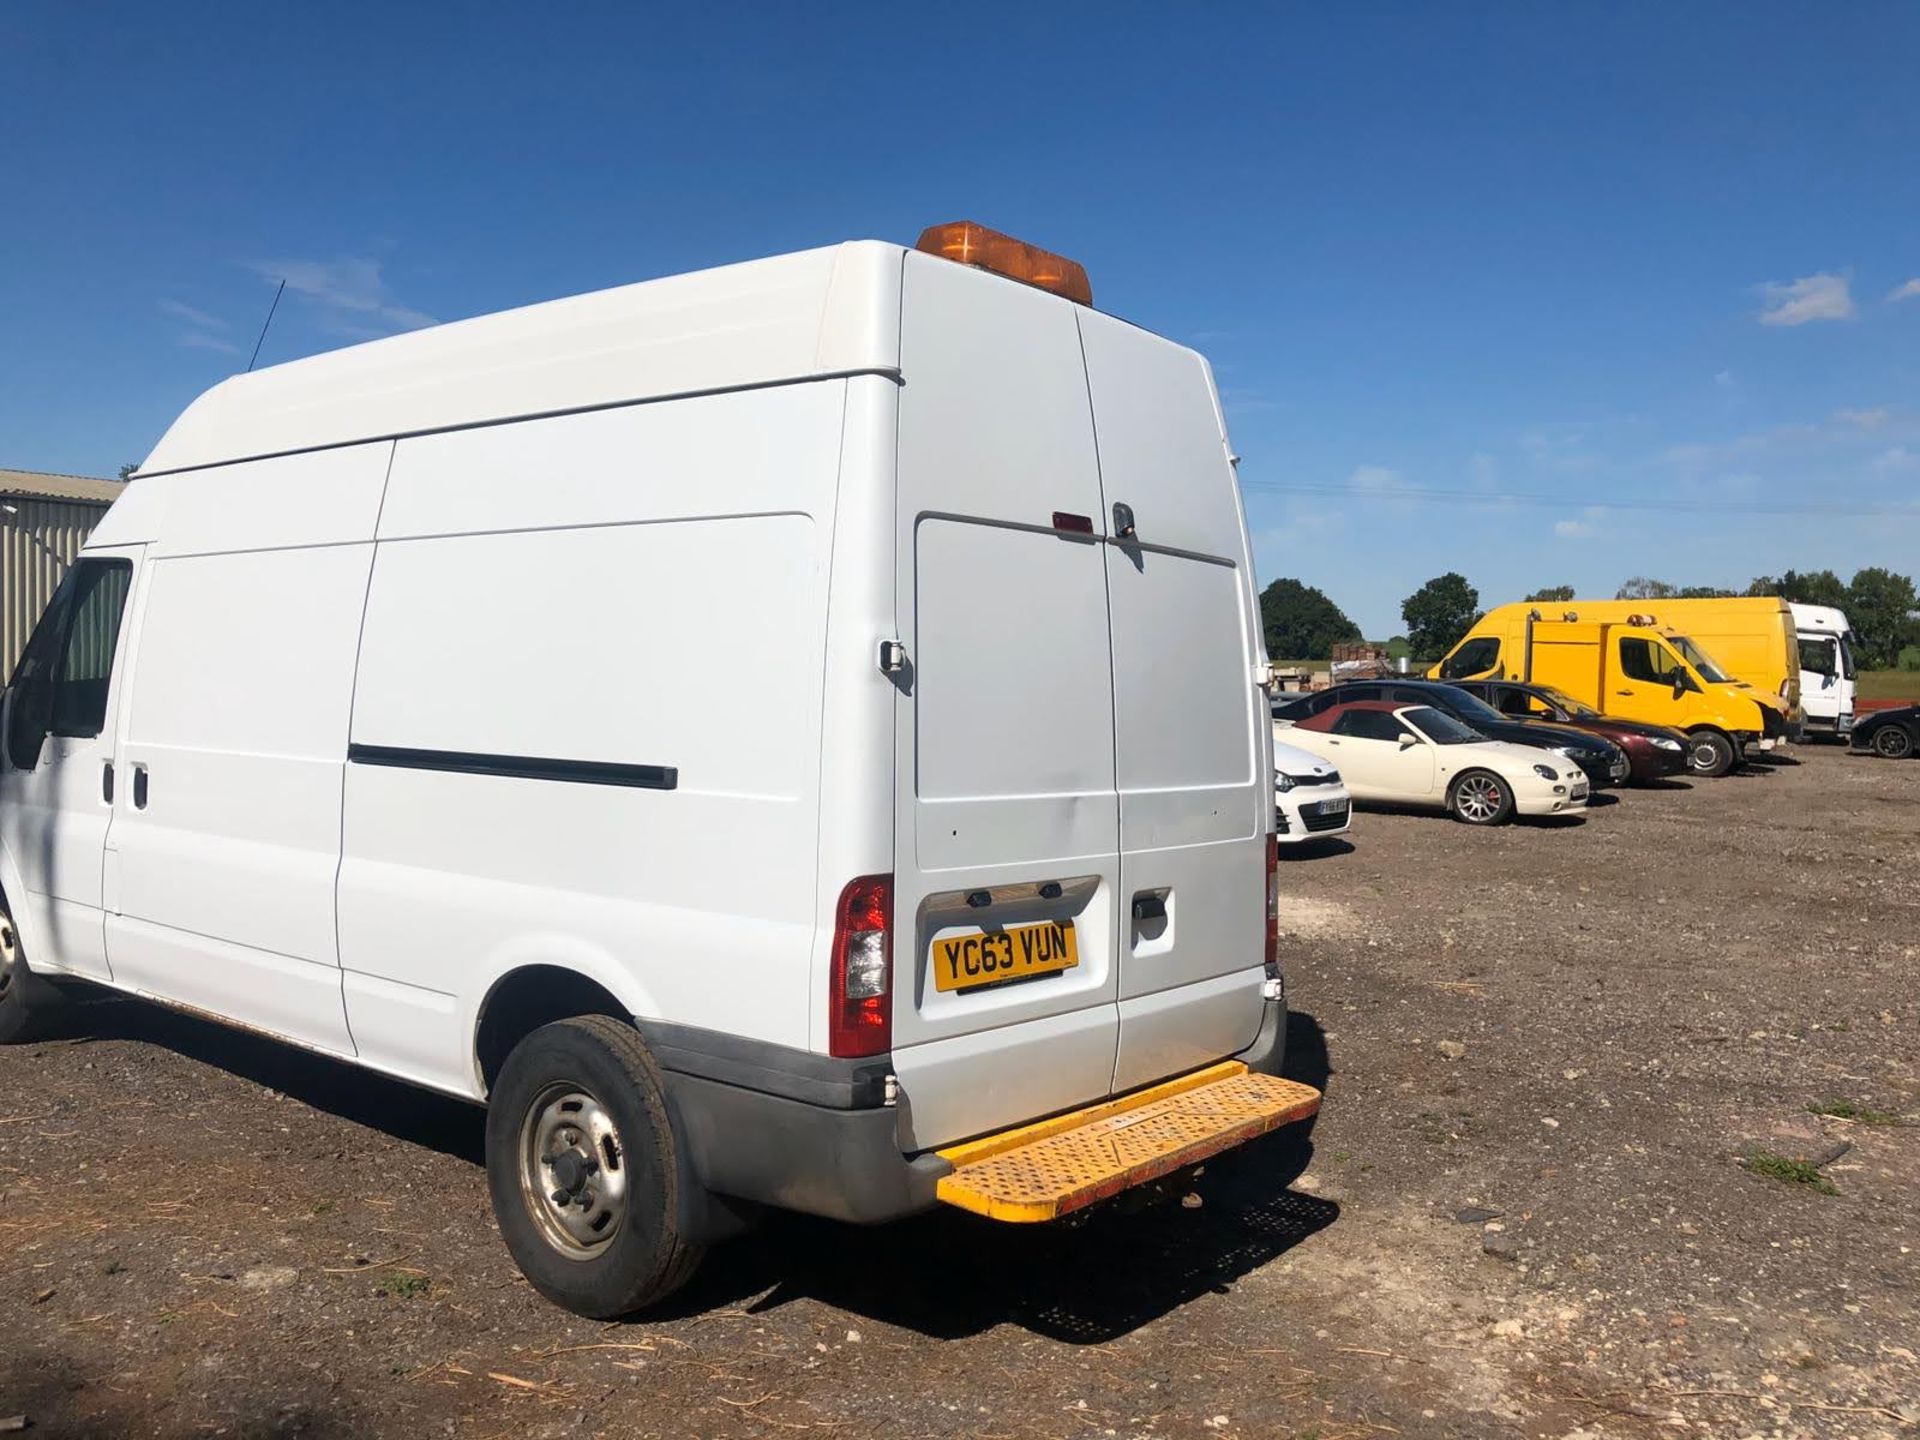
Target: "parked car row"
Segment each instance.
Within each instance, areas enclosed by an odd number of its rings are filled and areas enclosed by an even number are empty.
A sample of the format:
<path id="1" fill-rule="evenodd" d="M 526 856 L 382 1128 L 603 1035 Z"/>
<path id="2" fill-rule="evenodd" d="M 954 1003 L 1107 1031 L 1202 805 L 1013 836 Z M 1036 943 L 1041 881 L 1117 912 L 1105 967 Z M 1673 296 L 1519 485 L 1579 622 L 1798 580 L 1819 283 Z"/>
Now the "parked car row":
<path id="1" fill-rule="evenodd" d="M 1298 768 L 1289 773 L 1280 757 L 1302 753 L 1334 771 L 1316 783 L 1339 783 L 1354 799 L 1442 808 L 1467 824 L 1496 825 L 1519 815 L 1579 814 L 1597 789 L 1632 783 L 1655 783 L 1687 769 L 1687 738 L 1676 730 L 1603 715 L 1551 687 L 1497 681 L 1453 685 L 1413 679 L 1352 681 L 1321 692 L 1273 701 L 1277 794 L 1284 838 L 1308 839 L 1314 833 L 1303 820 L 1292 837 L 1285 823 L 1286 801 L 1300 787 Z"/>
<path id="2" fill-rule="evenodd" d="M 1844 666 L 1845 683 L 1814 673 L 1822 698 L 1822 724 L 1841 734 L 1852 723 L 1851 661 L 1839 612 L 1824 612 L 1827 626 L 1804 642 L 1795 611 L 1784 599 L 1742 598 L 1650 601 L 1578 600 L 1550 606 L 1525 603 L 1501 605 L 1480 618 L 1453 650 L 1428 672 L 1430 678 L 1452 682 L 1510 682 L 1544 688 L 1597 714 L 1659 726 L 1683 736 L 1689 770 L 1700 777 L 1716 777 L 1808 730 L 1809 718 L 1802 702 L 1804 660 Z"/>

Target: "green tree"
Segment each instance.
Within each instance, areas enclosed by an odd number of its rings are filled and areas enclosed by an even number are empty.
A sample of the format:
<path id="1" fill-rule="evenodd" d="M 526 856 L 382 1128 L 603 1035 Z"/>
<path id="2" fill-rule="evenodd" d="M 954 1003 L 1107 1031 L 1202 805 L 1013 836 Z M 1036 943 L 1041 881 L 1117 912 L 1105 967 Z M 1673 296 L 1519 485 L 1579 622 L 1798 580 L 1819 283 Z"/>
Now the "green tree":
<path id="1" fill-rule="evenodd" d="M 1568 585 L 1560 585 L 1545 588 L 1534 592 L 1526 596 L 1526 603 L 1560 603 L 1569 602 L 1575 599 L 1575 587 Z"/>
<path id="2" fill-rule="evenodd" d="M 1627 580 L 1616 593 L 1615 598 L 1621 600 L 1642 600 L 1676 598 L 1678 592 L 1677 587 L 1666 581 L 1644 576 L 1636 576 Z"/>
<path id="3" fill-rule="evenodd" d="M 1831 569 L 1804 573 L 1789 569 L 1777 577 L 1764 576 L 1756 578 L 1746 593 L 1750 596 L 1773 596 L 1797 603 L 1845 608 L 1848 601 L 1848 588 Z"/>
<path id="4" fill-rule="evenodd" d="M 1844 608 L 1856 638 L 1855 647 L 1863 668 L 1876 669 L 1894 668 L 1904 648 L 1920 639 L 1920 629 L 1912 615 L 1920 601 L 1911 578 L 1880 567 L 1869 567 L 1856 572 L 1847 589 Z"/>
<path id="5" fill-rule="evenodd" d="M 1674 598 L 1687 599 L 1714 598 L 1730 598 L 1736 596 L 1737 592 L 1723 588 L 1711 586 L 1688 586 L 1677 589 Z"/>
<path id="6" fill-rule="evenodd" d="M 1408 640 L 1415 658 L 1429 661 L 1439 658 L 1452 649 L 1480 617 L 1477 591 L 1458 572 L 1450 572 L 1429 581 L 1402 603 L 1402 615 L 1408 627 Z"/>
<path id="7" fill-rule="evenodd" d="M 129 477 L 138 467 L 138 462 L 124 464 L 119 467 L 118 477 L 122 482 L 126 481 Z"/>
<path id="8" fill-rule="evenodd" d="M 1288 577 L 1274 580 L 1260 595 L 1261 616 L 1268 655 L 1274 659 L 1321 660 L 1330 658 L 1334 644 L 1361 640 L 1360 628 L 1320 590 Z"/>

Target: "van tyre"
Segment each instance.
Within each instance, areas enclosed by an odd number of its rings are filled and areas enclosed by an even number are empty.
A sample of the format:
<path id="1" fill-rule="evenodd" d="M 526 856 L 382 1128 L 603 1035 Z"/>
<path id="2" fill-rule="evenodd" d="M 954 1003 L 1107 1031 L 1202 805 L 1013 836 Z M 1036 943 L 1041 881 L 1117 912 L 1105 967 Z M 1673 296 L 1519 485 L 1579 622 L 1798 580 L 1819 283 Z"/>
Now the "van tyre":
<path id="1" fill-rule="evenodd" d="M 1689 738 L 1688 759 L 1689 772 L 1696 776 L 1714 778 L 1725 775 L 1733 768 L 1739 757 L 1733 742 L 1726 736 L 1716 731 L 1704 730 L 1693 733 Z"/>
<path id="2" fill-rule="evenodd" d="M 1872 738 L 1876 753 L 1884 758 L 1903 759 L 1912 755 L 1914 747 L 1913 737 L 1899 724 L 1889 724 L 1878 730 Z"/>
<path id="3" fill-rule="evenodd" d="M 20 1043 L 37 1038 L 45 1030 L 49 1017 L 61 1007 L 64 998 L 55 986 L 36 976 L 28 969 L 19 937 L 5 899 L 0 899 L 0 1044 Z"/>
<path id="4" fill-rule="evenodd" d="M 1513 817 L 1514 803 L 1510 788 L 1502 778 L 1490 771 L 1477 769 L 1464 772 L 1453 781 L 1448 794 L 1449 809 L 1456 819 L 1468 824 L 1486 826 L 1504 824 Z"/>
<path id="5" fill-rule="evenodd" d="M 676 1146 L 663 1081 L 635 1028 L 609 1016 L 588 1015 L 551 1023 L 532 1032 L 511 1051 L 491 1092 L 486 1127 L 486 1159 L 493 1210 L 509 1251 L 533 1287 L 553 1302 L 588 1319 L 612 1320 L 662 1301 L 690 1279 L 705 1252 L 686 1233 L 689 1176 Z"/>

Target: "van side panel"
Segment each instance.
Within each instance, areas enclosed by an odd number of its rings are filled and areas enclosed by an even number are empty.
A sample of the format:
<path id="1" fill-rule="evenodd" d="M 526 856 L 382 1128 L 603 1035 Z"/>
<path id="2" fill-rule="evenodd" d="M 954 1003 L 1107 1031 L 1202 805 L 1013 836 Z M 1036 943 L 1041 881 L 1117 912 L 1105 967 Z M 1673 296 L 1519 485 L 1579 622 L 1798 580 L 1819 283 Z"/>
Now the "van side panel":
<path id="1" fill-rule="evenodd" d="M 334 1051 L 352 1052 L 342 1010 L 332 889 L 339 855 L 341 788 L 355 652 L 373 549 L 373 531 L 392 446 L 383 443 L 139 482 L 165 491 L 165 523 L 148 553 L 144 600 L 135 631 L 131 692 L 107 854 L 111 905 L 106 937 L 116 981 Z"/>
<path id="2" fill-rule="evenodd" d="M 483 997 L 497 977 L 530 963 L 566 966 L 599 981 L 637 1015 L 793 1046 L 807 1045 L 827 569 L 845 384 L 835 380 L 401 440 L 379 533 L 354 703 L 339 904 L 348 1011 L 370 1061 L 448 1089 L 475 1090 L 471 1032 Z M 567 768 L 577 762 L 610 768 L 596 784 Z"/>

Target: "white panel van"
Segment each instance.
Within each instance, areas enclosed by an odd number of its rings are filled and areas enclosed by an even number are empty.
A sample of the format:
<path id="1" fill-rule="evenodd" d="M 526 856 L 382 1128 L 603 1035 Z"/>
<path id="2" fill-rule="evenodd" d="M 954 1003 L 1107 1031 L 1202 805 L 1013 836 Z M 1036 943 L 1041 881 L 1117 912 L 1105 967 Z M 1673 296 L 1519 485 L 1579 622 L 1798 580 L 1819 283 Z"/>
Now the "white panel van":
<path id="1" fill-rule="evenodd" d="M 0 1040 L 25 1034 L 74 978 L 188 1009 L 487 1106 L 488 1179 L 506 1243 L 539 1290 L 584 1315 L 615 1316 L 663 1297 L 689 1275 L 703 1248 L 769 1205 L 871 1223 L 947 1201 L 1005 1221 L 1049 1219 L 1311 1113 L 1318 1094 L 1279 1078 L 1286 1015 L 1275 955 L 1270 739 L 1249 543 L 1211 374 L 1199 355 L 1093 310 L 1077 267 L 975 227 L 938 227 L 914 249 L 866 241 L 583 296 L 370 343 L 224 381 L 180 416 L 96 531 L 35 630 L 0 709 Z"/>
<path id="2" fill-rule="evenodd" d="M 1800 693 L 1807 731 L 1811 734 L 1827 734 L 1842 738 L 1851 735 L 1856 716 L 1857 670 L 1853 647 L 1854 637 L 1844 612 L 1836 607 L 1791 602 L 1790 607 L 1797 635 L 1800 664 Z"/>

